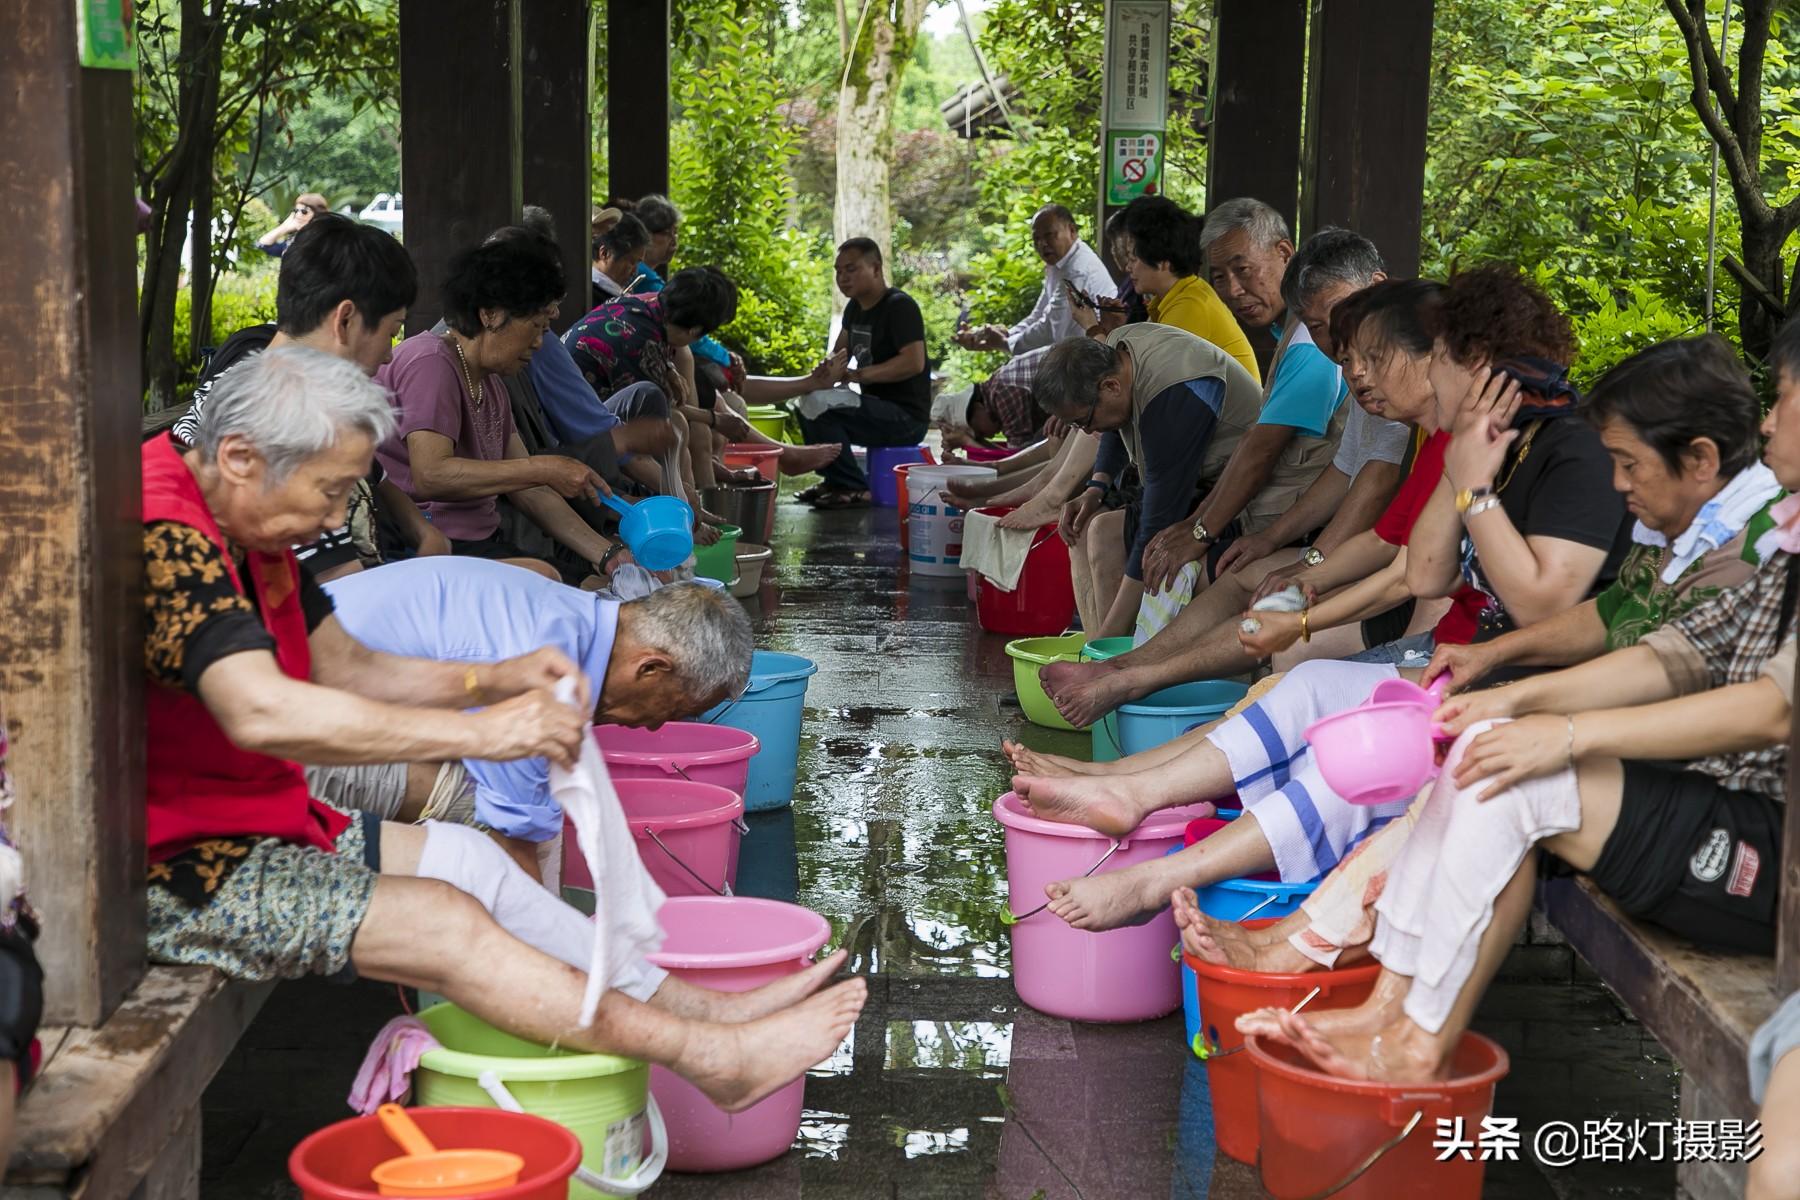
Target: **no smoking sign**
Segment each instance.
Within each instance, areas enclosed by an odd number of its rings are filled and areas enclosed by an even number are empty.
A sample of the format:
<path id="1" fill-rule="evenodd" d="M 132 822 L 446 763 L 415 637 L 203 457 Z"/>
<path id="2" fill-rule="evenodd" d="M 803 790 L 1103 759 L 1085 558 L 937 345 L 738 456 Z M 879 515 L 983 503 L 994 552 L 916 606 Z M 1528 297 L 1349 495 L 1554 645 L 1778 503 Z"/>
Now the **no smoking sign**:
<path id="1" fill-rule="evenodd" d="M 1110 152 L 1107 157 L 1107 203 L 1114 205 L 1122 205 L 1141 195 L 1156 193 L 1160 188 L 1162 139 L 1160 132 L 1140 131 L 1132 132 L 1112 131 L 1108 139 Z"/>

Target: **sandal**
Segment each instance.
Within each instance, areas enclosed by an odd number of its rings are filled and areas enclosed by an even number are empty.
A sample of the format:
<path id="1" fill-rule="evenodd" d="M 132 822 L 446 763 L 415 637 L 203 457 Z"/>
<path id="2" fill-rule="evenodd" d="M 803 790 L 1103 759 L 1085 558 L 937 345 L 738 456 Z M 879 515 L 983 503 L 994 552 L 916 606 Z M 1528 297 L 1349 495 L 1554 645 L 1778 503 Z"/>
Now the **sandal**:
<path id="1" fill-rule="evenodd" d="M 867 507 L 872 501 L 871 493 L 865 490 L 853 491 L 825 490 L 811 502 L 817 510 L 830 511 Z"/>
<path id="2" fill-rule="evenodd" d="M 797 501 L 810 503 L 828 491 L 826 484 L 820 483 L 806 487 L 794 493 L 794 497 Z"/>

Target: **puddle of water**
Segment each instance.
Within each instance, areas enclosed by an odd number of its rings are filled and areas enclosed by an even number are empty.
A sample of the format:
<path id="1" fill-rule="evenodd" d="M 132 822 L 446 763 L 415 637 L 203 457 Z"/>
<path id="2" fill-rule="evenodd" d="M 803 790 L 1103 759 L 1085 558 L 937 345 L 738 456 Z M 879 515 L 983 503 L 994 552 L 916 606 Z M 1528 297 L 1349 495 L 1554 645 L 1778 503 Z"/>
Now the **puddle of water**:
<path id="1" fill-rule="evenodd" d="M 1010 1059 L 1012 1031 L 1011 1022 L 949 1021 L 913 1020 L 888 1023 L 884 1061 L 886 1070 L 954 1070 L 975 1078 L 1003 1078 Z"/>

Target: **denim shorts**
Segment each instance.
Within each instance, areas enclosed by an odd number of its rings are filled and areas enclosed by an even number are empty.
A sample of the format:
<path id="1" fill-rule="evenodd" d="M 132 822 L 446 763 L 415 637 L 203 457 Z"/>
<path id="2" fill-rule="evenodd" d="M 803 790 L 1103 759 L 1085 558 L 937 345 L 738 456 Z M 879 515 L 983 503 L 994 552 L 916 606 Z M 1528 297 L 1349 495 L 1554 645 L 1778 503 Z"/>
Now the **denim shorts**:
<path id="1" fill-rule="evenodd" d="M 1424 668 L 1429 662 L 1435 647 L 1434 633 L 1428 631 L 1379 645 L 1343 659 L 1350 662 L 1391 665 L 1402 668 Z"/>

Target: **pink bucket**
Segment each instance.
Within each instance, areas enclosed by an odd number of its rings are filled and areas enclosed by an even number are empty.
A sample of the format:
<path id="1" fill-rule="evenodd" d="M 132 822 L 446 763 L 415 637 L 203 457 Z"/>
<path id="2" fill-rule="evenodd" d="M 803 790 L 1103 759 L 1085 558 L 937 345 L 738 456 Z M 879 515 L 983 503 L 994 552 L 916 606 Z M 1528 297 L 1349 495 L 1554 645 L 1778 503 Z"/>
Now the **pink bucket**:
<path id="1" fill-rule="evenodd" d="M 1108 853 L 1113 839 L 1082 826 L 1045 820 L 1029 814 L 1011 791 L 996 800 L 991 811 L 1005 828 L 1010 910 L 1017 918 L 1011 929 L 1014 983 L 1020 998 L 1037 1010 L 1066 1019 L 1094 1022 L 1140 1021 L 1163 1016 L 1181 1006 L 1179 966 L 1170 956 L 1180 937 L 1167 909 L 1146 924 L 1097 933 L 1076 930 L 1048 911 L 1040 911 L 1048 883 L 1150 862 L 1182 844 L 1186 823 L 1209 812 L 1198 805 L 1167 809 L 1153 815 Z"/>
<path id="2" fill-rule="evenodd" d="M 744 802 L 740 794 L 711 784 L 655 779 L 614 778 L 614 783 L 640 855 L 653 879 L 669 896 L 726 895 L 735 884 L 743 825 Z M 594 884 L 578 846 L 574 826 L 565 817 L 562 883 L 568 887 L 593 891 Z"/>
<path id="3" fill-rule="evenodd" d="M 826 919 L 798 905 L 760 898 L 684 896 L 671 898 L 658 913 L 667 940 L 651 960 L 692 985 L 728 992 L 748 991 L 803 969 L 832 936 Z M 669 1169 L 690 1172 L 736 1171 L 781 1156 L 798 1135 L 804 1101 L 804 1075 L 741 1113 L 726 1114 L 687 1081 L 659 1066 L 651 1066 L 651 1089 L 669 1130 Z"/>
<path id="4" fill-rule="evenodd" d="M 745 792 L 750 760 L 761 748 L 755 735 L 737 728 L 697 722 L 669 722 L 654 730 L 612 724 L 595 726 L 594 733 L 613 779 L 677 779 L 723 787 L 742 796 Z"/>

